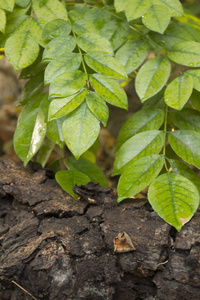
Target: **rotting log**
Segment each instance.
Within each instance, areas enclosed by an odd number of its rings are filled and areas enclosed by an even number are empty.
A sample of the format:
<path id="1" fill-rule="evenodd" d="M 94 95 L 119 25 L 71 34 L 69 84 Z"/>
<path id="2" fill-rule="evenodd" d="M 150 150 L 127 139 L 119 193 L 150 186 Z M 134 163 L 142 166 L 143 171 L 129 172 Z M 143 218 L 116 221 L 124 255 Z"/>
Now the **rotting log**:
<path id="1" fill-rule="evenodd" d="M 89 195 L 98 203 L 85 200 L 76 200 L 63 191 L 45 170 L 26 169 L 10 160 L 0 161 L 0 300 L 26 300 L 34 299 L 14 283 L 19 285 L 37 299 L 56 300 L 132 300 L 137 299 L 178 300 L 200 300 L 200 215 L 198 211 L 190 222 L 184 226 L 178 233 L 154 213 L 149 204 L 144 200 L 125 201 L 119 205 L 110 190 L 95 185 Z M 114 251 L 114 241 L 128 235 L 133 246 L 128 252 Z M 122 249 L 124 245 L 122 241 Z"/>

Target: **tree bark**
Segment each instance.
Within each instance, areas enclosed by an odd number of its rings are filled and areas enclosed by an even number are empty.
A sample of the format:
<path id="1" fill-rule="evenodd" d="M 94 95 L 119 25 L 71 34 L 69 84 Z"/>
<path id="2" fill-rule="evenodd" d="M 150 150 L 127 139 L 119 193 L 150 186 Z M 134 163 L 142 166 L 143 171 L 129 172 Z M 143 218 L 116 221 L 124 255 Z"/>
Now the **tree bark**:
<path id="1" fill-rule="evenodd" d="M 19 285 L 37 299 L 55 300 L 137 300 L 141 299 L 174 300 L 197 300 L 200 296 L 200 215 L 198 211 L 190 222 L 184 226 L 181 231 L 177 232 L 154 212 L 145 200 L 134 199 L 117 204 L 116 199 L 110 190 L 97 185 L 81 187 L 79 193 L 83 190 L 90 195 L 83 200 L 75 200 L 61 189 L 53 178 L 49 178 L 52 174 L 44 170 L 26 169 L 10 160 L 0 161 L 0 300 L 26 300 L 34 299 L 14 283 Z"/>

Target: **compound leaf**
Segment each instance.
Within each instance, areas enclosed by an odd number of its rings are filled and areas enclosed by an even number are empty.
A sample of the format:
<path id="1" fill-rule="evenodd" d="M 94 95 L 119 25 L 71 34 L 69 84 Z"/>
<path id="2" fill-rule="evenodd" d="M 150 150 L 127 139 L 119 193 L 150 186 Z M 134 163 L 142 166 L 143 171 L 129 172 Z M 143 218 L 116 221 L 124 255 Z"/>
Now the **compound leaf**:
<path id="1" fill-rule="evenodd" d="M 199 204 L 199 193 L 195 185 L 191 181 L 184 177 L 178 174 L 170 173 L 165 174 L 161 175 L 152 182 L 149 188 L 148 195 L 149 201 L 153 208 L 158 214 L 162 218 L 168 223 L 173 226 L 179 231 L 181 230 L 182 226 L 190 220 L 194 213 L 197 209 Z"/>

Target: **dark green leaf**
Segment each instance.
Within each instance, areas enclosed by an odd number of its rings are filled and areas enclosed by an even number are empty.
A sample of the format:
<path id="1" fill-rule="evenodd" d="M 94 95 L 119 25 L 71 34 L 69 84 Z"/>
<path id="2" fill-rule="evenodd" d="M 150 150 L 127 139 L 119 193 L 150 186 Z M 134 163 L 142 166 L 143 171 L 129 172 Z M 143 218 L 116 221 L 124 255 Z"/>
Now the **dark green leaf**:
<path id="1" fill-rule="evenodd" d="M 172 119 L 176 126 L 180 129 L 186 130 L 190 130 L 195 131 L 200 133 L 200 112 L 197 111 L 193 109 L 187 108 L 186 108 L 180 111 L 172 111 L 171 114 Z"/>
<path id="2" fill-rule="evenodd" d="M 50 140 L 46 138 L 43 143 L 38 153 L 37 158 L 37 162 L 41 164 L 43 168 L 44 168 L 53 150 L 55 146 L 55 143 Z"/>
<path id="3" fill-rule="evenodd" d="M 200 111 L 200 92 L 195 90 L 193 90 L 193 94 L 192 92 L 190 99 L 194 107 L 199 111 Z"/>

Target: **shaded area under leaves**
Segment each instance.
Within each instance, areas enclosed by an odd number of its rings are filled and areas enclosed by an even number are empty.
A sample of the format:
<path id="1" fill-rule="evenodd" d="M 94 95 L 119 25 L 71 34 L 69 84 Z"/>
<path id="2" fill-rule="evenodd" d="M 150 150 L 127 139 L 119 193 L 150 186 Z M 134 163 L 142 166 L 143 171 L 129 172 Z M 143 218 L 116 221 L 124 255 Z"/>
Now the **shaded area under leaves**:
<path id="1" fill-rule="evenodd" d="M 110 190 L 102 188 L 97 185 L 89 185 L 89 196 L 96 199 L 97 203 L 91 203 L 88 199 L 76 200 L 62 191 L 53 178 L 49 178 L 45 170 L 34 171 L 31 167 L 27 170 L 10 160 L 0 161 L 0 300 L 23 300 L 32 298 L 11 282 L 14 281 L 19 284 L 37 299 L 56 300 L 77 300 L 81 299 L 96 300 L 119 300 L 146 299 L 173 300 L 199 299 L 200 287 L 199 277 L 200 273 L 200 238 L 199 234 L 200 224 L 200 215 L 198 211 L 191 221 L 178 233 L 160 219 L 145 200 L 128 201 L 118 205 L 115 198 Z M 122 232 L 126 233 L 130 238 L 136 250 L 125 253 L 115 253 L 113 240 Z M 87 195 L 88 187 L 83 187 L 78 190 L 79 195 L 83 191 Z"/>

